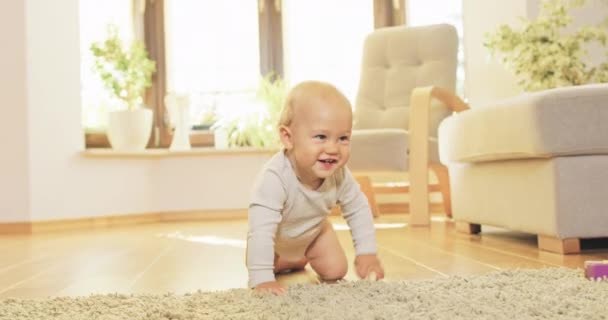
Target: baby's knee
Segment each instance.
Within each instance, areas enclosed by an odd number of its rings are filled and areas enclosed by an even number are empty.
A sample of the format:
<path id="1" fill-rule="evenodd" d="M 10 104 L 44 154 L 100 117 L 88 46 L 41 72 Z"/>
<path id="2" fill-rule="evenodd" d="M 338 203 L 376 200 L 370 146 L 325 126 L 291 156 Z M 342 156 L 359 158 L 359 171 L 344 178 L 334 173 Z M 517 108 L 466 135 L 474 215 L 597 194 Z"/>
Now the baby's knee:
<path id="1" fill-rule="evenodd" d="M 348 269 L 347 259 L 337 259 L 330 265 L 331 266 L 319 274 L 322 280 L 327 281 L 334 281 L 342 279 L 346 276 Z"/>

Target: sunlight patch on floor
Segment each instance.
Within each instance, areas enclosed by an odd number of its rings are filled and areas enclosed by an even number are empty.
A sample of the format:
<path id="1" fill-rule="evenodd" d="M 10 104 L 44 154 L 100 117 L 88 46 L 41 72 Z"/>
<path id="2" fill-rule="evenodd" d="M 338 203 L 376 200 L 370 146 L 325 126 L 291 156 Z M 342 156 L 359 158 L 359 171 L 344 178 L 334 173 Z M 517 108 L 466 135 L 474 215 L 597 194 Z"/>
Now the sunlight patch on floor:
<path id="1" fill-rule="evenodd" d="M 431 221 L 436 222 L 444 222 L 453 220 L 451 218 L 444 215 L 440 216 L 434 216 L 432 215 L 430 219 Z"/>
<path id="2" fill-rule="evenodd" d="M 165 234 L 159 234 L 156 236 L 164 238 L 175 239 L 186 241 L 205 244 L 222 246 L 226 246 L 240 248 L 246 248 L 246 240 L 232 239 L 215 236 L 202 236 L 190 235 L 184 234 L 178 231 L 178 232 L 169 233 Z"/>
<path id="3" fill-rule="evenodd" d="M 405 223 L 375 223 L 374 225 L 376 229 L 389 229 L 404 228 L 408 225 Z M 349 230 L 350 228 L 345 224 L 337 223 L 333 223 L 334 230 Z"/>

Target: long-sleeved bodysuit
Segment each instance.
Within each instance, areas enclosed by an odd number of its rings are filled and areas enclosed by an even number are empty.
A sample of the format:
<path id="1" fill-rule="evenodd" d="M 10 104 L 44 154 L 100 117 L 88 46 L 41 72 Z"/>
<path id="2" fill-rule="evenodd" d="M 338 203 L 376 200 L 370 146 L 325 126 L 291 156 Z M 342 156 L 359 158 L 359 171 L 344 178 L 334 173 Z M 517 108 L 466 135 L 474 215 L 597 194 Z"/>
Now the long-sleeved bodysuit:
<path id="1" fill-rule="evenodd" d="M 333 207 L 339 204 L 343 215 L 351 229 L 356 255 L 375 254 L 377 250 L 374 225 L 367 199 L 349 170 L 345 167 L 338 170 L 331 176 L 325 179 L 317 190 L 310 190 L 300 183 L 290 162 L 284 152 L 280 151 L 268 161 L 259 175 L 254 187 L 249 207 L 249 229 L 247 241 L 247 265 L 249 273 L 249 286 L 254 287 L 258 284 L 275 280 L 273 269 L 275 251 L 281 257 L 303 258 L 305 250 L 320 232 Z M 290 247 L 289 243 L 298 244 Z"/>

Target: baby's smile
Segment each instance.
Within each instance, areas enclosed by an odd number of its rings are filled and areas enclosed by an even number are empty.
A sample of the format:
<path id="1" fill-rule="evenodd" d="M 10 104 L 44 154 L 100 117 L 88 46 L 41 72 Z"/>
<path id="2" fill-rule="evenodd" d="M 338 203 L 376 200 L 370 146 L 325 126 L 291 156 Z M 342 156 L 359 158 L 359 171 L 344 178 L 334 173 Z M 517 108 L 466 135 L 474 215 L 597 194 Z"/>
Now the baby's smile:
<path id="1" fill-rule="evenodd" d="M 319 159 L 318 162 L 326 169 L 331 169 L 334 165 L 338 163 L 338 161 L 337 159 L 333 159 L 330 158 L 326 159 Z"/>

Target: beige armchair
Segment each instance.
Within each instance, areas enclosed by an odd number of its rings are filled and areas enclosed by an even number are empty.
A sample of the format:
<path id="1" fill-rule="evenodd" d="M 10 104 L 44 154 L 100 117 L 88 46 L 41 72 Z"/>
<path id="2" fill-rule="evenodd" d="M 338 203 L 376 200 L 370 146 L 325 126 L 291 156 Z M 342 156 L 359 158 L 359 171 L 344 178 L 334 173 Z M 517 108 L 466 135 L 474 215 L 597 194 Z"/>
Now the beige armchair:
<path id="1" fill-rule="evenodd" d="M 428 169 L 432 169 L 438 178 L 440 184 L 430 189 L 442 191 L 445 212 L 451 214 L 449 180 L 446 168 L 439 163 L 436 139 L 438 124 L 452 112 L 466 109 L 467 105 L 451 93 L 455 90 L 458 39 L 455 27 L 445 24 L 414 27 L 401 26 L 379 29 L 370 34 L 365 40 L 359 89 L 355 104 L 355 123 L 351 145 L 351 159 L 348 165 L 359 181 L 370 202 L 374 216 L 378 215 L 374 191 L 370 178 L 375 172 L 409 172 L 409 187 L 400 188 L 410 193 L 410 225 L 428 225 L 430 220 L 429 213 L 429 202 Z"/>

